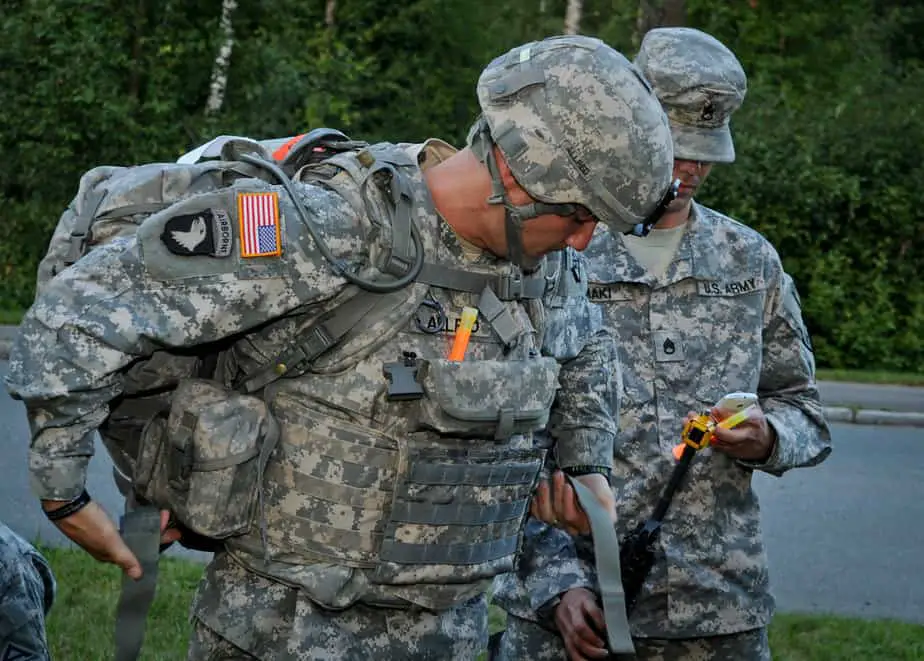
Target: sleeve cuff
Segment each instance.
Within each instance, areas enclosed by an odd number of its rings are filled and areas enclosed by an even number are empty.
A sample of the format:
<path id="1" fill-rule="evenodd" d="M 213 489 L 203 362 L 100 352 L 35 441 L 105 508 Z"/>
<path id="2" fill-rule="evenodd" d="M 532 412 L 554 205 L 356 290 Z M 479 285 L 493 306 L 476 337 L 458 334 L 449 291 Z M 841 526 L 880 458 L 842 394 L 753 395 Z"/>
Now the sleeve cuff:
<path id="1" fill-rule="evenodd" d="M 574 430 L 571 434 L 559 436 L 556 445 L 556 454 L 558 466 L 567 471 L 571 469 L 585 469 L 589 467 L 604 467 L 609 473 L 609 468 L 612 464 L 615 439 L 615 435 L 595 429 Z"/>
<path id="2" fill-rule="evenodd" d="M 30 451 L 29 456 L 30 488 L 36 496 L 43 500 L 72 500 L 81 494 L 84 488 L 89 457 L 57 457 L 52 460 Z"/>

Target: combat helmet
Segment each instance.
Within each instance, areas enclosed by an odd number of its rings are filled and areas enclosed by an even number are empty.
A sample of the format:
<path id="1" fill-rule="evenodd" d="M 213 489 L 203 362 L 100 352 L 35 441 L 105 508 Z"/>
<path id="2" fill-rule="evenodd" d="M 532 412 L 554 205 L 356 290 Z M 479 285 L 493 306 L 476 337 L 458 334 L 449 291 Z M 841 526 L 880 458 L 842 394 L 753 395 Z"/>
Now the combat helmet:
<path id="1" fill-rule="evenodd" d="M 646 234 L 676 194 L 676 183 L 672 182 L 673 152 L 669 122 L 648 82 L 627 58 L 598 39 L 585 36 L 558 36 L 524 44 L 493 60 L 482 72 L 476 85 L 481 114 L 470 130 L 467 141 L 474 154 L 489 167 L 494 185 L 489 203 L 505 205 L 509 259 L 523 266 L 522 223 L 543 214 L 571 215 L 580 204 L 614 232 Z M 496 144 L 518 183 L 537 203 L 515 207 L 506 197 L 492 149 Z"/>

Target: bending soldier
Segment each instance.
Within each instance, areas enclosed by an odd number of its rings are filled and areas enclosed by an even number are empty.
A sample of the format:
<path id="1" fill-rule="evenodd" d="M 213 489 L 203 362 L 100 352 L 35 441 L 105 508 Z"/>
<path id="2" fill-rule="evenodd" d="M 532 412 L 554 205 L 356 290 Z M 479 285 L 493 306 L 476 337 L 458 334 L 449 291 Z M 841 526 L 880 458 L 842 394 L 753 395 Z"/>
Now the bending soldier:
<path id="1" fill-rule="evenodd" d="M 252 153 L 239 156 L 255 174 L 219 190 L 191 195 L 145 219 L 135 235 L 96 248 L 49 282 L 27 315 L 11 356 L 8 386 L 26 405 L 32 431 L 30 466 L 33 488 L 63 532 L 95 556 L 139 577 L 142 568 L 108 518 L 83 491 L 90 432 L 101 424 L 121 390 L 121 374 L 159 349 L 206 350 L 220 341 L 224 349 L 209 376 L 180 380 L 169 409 L 146 425 L 134 480 L 143 501 L 165 503 L 189 529 L 223 541 L 196 595 L 190 659 L 374 658 L 474 659 L 486 641 L 486 590 L 492 577 L 513 567 L 527 508 L 547 451 L 532 436 L 548 427 L 557 463 L 611 504 L 607 480 L 616 430 L 612 412 L 613 339 L 596 327 L 579 252 L 587 245 L 598 221 L 621 233 L 651 226 L 670 193 L 672 150 L 667 120 L 646 82 L 624 57 L 594 38 L 560 37 L 523 45 L 496 59 L 483 72 L 476 87 L 482 111 L 459 152 L 443 142 L 370 145 L 300 170 L 292 182 Z M 446 333 L 465 306 L 480 312 L 463 361 L 450 361 Z"/>

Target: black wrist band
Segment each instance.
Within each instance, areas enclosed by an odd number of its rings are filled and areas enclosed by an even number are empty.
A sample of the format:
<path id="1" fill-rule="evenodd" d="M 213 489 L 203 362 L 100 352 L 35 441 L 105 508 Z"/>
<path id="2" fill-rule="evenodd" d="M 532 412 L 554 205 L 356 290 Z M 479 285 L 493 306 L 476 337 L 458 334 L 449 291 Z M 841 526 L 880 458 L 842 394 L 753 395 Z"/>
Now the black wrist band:
<path id="1" fill-rule="evenodd" d="M 92 500 L 85 488 L 80 495 L 63 506 L 52 511 L 46 511 L 45 514 L 50 521 L 58 521 L 68 517 L 76 513 L 85 507 Z"/>
<path id="2" fill-rule="evenodd" d="M 589 465 L 581 465 L 565 468 L 564 472 L 572 477 L 577 477 L 590 474 L 602 474 L 611 484 L 611 472 L 610 467 Z"/>

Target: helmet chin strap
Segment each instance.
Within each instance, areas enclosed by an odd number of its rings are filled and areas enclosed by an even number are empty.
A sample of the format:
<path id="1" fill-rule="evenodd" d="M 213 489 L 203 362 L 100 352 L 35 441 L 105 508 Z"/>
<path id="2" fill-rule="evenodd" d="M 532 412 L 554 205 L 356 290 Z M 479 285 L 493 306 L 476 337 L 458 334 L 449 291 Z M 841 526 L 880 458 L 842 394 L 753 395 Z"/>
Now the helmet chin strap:
<path id="1" fill-rule="evenodd" d="M 514 205 L 507 196 L 493 148 L 494 143 L 490 135 L 487 123 L 482 118 L 474 128 L 470 143 L 470 149 L 481 162 L 485 164 L 490 174 L 492 185 L 492 194 L 487 200 L 488 204 L 496 205 L 501 204 L 505 209 L 505 233 L 507 245 L 507 259 L 526 272 L 535 270 L 543 258 L 526 255 L 523 243 L 523 226 L 525 222 L 540 216 L 550 214 L 566 216 L 575 212 L 575 206 L 570 204 L 550 204 L 537 201 L 524 205 Z"/>

